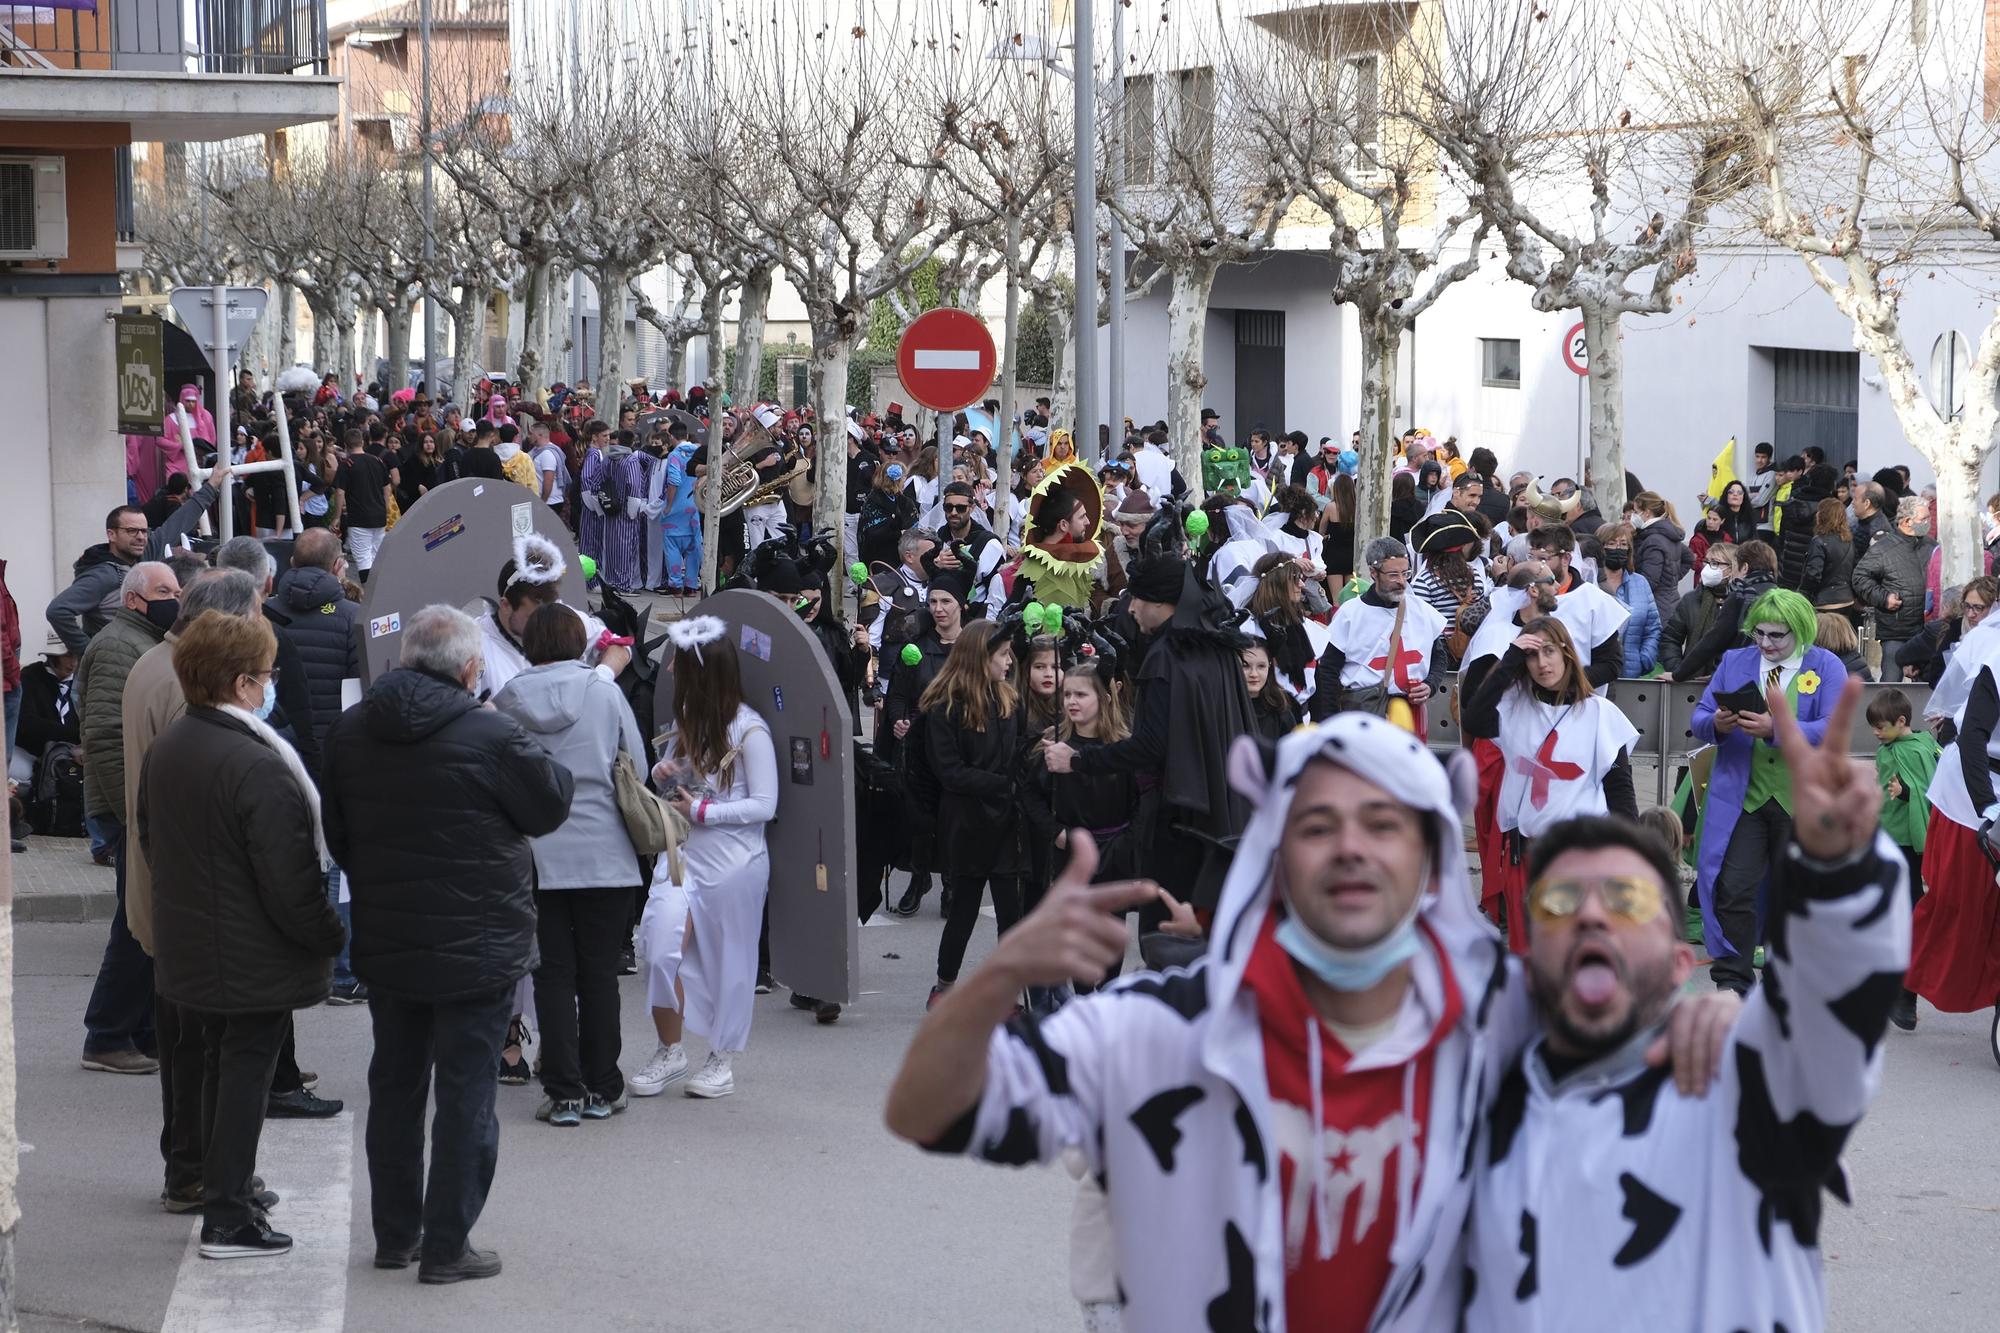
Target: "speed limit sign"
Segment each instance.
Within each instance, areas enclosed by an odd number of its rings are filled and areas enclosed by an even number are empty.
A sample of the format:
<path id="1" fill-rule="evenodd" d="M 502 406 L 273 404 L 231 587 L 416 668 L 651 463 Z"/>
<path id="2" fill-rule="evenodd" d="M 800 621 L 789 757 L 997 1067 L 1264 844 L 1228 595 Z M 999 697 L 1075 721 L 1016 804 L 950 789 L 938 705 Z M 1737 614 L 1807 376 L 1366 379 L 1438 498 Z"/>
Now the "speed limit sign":
<path id="1" fill-rule="evenodd" d="M 1563 339 L 1563 358 L 1568 367 L 1579 376 L 1587 376 L 1589 372 L 1588 363 L 1588 348 L 1584 322 L 1578 322 L 1567 331 Z"/>

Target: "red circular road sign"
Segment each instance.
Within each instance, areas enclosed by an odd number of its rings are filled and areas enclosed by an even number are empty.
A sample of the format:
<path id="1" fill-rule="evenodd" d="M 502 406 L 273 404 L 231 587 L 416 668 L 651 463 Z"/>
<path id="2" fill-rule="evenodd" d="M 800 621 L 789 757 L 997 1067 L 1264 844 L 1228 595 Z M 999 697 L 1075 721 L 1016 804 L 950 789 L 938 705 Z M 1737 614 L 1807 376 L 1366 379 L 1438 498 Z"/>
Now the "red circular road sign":
<path id="1" fill-rule="evenodd" d="M 1562 352 L 1566 365 L 1579 376 L 1588 376 L 1588 347 L 1584 322 L 1578 322 L 1564 334 Z"/>
<path id="2" fill-rule="evenodd" d="M 923 313 L 905 329 L 897 348 L 897 370 L 902 386 L 923 408 L 948 413 L 977 403 L 994 382 L 999 357 L 992 336 L 983 321 L 966 310 L 943 308 Z"/>

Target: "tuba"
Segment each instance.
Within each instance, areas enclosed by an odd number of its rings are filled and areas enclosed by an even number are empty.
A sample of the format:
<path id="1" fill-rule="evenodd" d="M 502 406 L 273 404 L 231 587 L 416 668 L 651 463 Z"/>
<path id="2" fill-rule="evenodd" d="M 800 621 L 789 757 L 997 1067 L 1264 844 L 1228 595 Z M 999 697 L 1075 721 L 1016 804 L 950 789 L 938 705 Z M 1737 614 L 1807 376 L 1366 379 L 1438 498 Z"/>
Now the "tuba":
<path id="1" fill-rule="evenodd" d="M 794 479 L 805 472 L 810 463 L 795 445 L 783 451 L 784 465 L 775 477 L 760 482 L 757 470 L 747 459 L 773 445 L 768 428 L 756 415 L 732 416 L 737 426 L 736 433 L 723 452 L 722 496 L 718 513 L 725 517 L 751 505 L 764 503 L 783 494 Z"/>

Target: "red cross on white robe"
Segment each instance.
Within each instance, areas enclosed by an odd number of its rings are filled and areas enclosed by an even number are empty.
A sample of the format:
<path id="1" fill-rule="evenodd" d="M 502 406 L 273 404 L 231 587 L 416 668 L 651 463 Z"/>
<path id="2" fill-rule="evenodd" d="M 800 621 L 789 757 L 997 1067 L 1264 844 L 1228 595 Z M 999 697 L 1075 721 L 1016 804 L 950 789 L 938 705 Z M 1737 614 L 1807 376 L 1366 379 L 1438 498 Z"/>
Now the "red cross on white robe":
<path id="1" fill-rule="evenodd" d="M 1403 693 L 1407 694 L 1413 682 L 1409 674 L 1412 667 L 1423 661 L 1425 655 L 1418 650 L 1406 647 L 1397 657 L 1393 675 L 1394 683 Z M 1372 670 L 1383 671 L 1388 664 L 1388 657 L 1385 649 L 1385 653 L 1370 660 L 1367 665 Z"/>
<path id="2" fill-rule="evenodd" d="M 1583 776 L 1585 770 L 1580 765 L 1555 759 L 1553 753 L 1557 738 L 1556 730 L 1550 729 L 1533 757 L 1516 757 L 1511 762 L 1515 771 L 1527 777 L 1530 782 L 1529 801 L 1539 811 L 1547 806 L 1551 781 L 1571 781 Z"/>

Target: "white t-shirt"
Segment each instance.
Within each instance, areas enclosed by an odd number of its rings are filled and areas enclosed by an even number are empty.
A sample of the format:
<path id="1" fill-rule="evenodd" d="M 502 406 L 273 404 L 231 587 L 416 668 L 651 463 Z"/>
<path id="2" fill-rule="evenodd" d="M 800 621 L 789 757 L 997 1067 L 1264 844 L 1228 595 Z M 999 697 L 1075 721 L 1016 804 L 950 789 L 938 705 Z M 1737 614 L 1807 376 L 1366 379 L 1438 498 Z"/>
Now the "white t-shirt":
<path id="1" fill-rule="evenodd" d="M 533 459 L 538 474 L 554 476 L 546 500 L 552 506 L 561 504 L 565 497 L 565 483 L 568 475 L 562 448 L 551 442 L 535 448 Z"/>
<path id="2" fill-rule="evenodd" d="M 1600 693 L 1568 706 L 1543 703 L 1524 688 L 1509 688 L 1500 703 L 1497 744 L 1506 762 L 1495 808 L 1501 828 L 1531 838 L 1564 819 L 1579 815 L 1607 813 L 1602 782 L 1621 752 L 1635 744 L 1639 734 L 1626 717 Z"/>
<path id="3" fill-rule="evenodd" d="M 1373 606 L 1360 596 L 1343 603 L 1330 622 L 1330 642 L 1345 655 L 1339 684 L 1348 690 L 1382 683 L 1389 665 L 1386 660 L 1396 614 L 1394 608 Z M 1438 612 L 1420 599 L 1406 596 L 1402 636 L 1403 658 L 1400 675 L 1388 678 L 1389 690 L 1395 694 L 1408 694 L 1403 681 L 1413 684 L 1427 677 L 1434 645 L 1447 626 Z"/>

